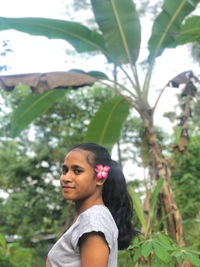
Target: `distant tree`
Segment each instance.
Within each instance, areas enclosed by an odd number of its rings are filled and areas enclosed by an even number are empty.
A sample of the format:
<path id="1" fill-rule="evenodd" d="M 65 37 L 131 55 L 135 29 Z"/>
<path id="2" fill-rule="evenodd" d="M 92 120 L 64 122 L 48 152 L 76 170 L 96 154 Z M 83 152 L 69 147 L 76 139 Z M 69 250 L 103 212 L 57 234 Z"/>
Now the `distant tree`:
<path id="1" fill-rule="evenodd" d="M 13 52 L 13 50 L 11 48 L 10 41 L 8 40 L 3 40 L 1 44 L 0 45 L 0 50 L 1 50 L 0 54 L 0 58 L 5 59 L 8 53 Z M 5 63 L 2 64 L 4 65 L 0 65 L 0 72 L 5 71 L 7 71 L 10 67 Z"/>
<path id="2" fill-rule="evenodd" d="M 200 208 L 200 197 L 199 193 L 200 182 L 199 177 L 200 169 L 199 165 L 200 151 L 199 120 L 199 93 L 196 88 L 192 86 L 189 91 L 184 89 L 181 94 L 177 94 L 178 102 L 177 108 L 180 112 L 174 111 L 164 115 L 178 124 L 174 128 L 174 134 L 171 136 L 173 145 L 170 146 L 170 150 L 169 163 L 171 167 L 172 175 L 171 179 L 172 183 L 172 187 L 183 218 L 183 225 L 185 234 L 185 238 L 188 243 L 192 244 L 193 248 L 199 250 L 200 246 L 199 233 L 199 228 L 200 216 L 199 212 Z M 190 105 L 188 105 L 188 100 L 190 101 Z"/>

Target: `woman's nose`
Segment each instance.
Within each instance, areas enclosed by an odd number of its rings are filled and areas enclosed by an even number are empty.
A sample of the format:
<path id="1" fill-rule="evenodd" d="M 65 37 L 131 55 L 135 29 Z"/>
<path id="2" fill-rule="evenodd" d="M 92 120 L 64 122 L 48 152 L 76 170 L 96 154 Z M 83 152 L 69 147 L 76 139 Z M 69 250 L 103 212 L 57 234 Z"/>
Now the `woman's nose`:
<path id="1" fill-rule="evenodd" d="M 72 182 L 72 180 L 71 176 L 69 172 L 65 172 L 67 173 L 62 174 L 60 178 L 60 179 L 62 183 L 68 183 Z"/>

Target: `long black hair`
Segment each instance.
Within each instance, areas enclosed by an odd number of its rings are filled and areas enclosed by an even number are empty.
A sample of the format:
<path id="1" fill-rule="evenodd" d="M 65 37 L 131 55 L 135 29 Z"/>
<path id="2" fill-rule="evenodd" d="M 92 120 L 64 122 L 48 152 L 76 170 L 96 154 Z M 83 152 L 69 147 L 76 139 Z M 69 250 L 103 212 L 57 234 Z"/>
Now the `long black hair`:
<path id="1" fill-rule="evenodd" d="M 88 157 L 88 162 L 94 169 L 98 164 L 102 164 L 103 166 L 107 165 L 111 168 L 108 173 L 108 177 L 104 183 L 102 192 L 102 196 L 105 206 L 107 206 L 111 213 L 115 221 L 119 231 L 118 243 L 118 247 L 120 250 L 125 249 L 129 246 L 133 238 L 136 233 L 133 227 L 132 222 L 133 211 L 131 198 L 128 192 L 125 178 L 121 168 L 119 164 L 111 159 L 109 152 L 102 146 L 98 145 L 94 143 L 85 143 L 74 146 L 70 151 L 75 149 L 79 149 L 92 152 L 94 156 L 91 162 Z"/>

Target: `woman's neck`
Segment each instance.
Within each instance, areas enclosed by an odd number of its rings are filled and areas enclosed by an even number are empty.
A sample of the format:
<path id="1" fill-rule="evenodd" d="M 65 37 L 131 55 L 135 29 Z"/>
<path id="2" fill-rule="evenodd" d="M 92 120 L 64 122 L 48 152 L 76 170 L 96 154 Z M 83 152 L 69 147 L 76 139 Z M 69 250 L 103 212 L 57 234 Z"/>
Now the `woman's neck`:
<path id="1" fill-rule="evenodd" d="M 77 217 L 82 213 L 93 206 L 98 205 L 104 205 L 104 203 L 102 199 L 103 198 L 99 198 L 94 201 L 89 201 L 85 202 L 79 201 L 75 202 L 75 216 L 74 220 L 76 220 Z"/>

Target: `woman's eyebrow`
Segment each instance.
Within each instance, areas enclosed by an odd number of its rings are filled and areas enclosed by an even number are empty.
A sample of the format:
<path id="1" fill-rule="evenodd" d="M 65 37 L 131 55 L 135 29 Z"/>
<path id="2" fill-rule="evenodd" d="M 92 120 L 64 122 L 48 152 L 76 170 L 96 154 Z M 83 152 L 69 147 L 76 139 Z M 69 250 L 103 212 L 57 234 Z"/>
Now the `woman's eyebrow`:
<path id="1" fill-rule="evenodd" d="M 63 164 L 62 167 L 64 169 L 68 169 L 70 167 L 73 169 L 75 169 L 79 168 L 84 169 L 83 167 L 77 164 L 75 164 L 68 167 L 66 164 Z"/>
<path id="2" fill-rule="evenodd" d="M 75 168 L 79 168 L 83 169 L 83 167 L 79 165 L 75 164 L 70 167 L 74 169 Z"/>

